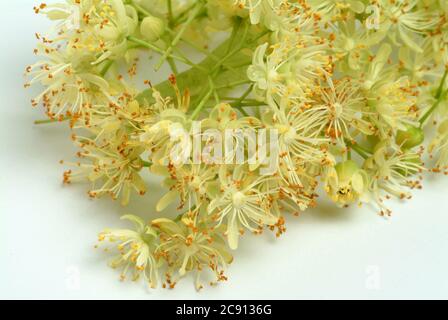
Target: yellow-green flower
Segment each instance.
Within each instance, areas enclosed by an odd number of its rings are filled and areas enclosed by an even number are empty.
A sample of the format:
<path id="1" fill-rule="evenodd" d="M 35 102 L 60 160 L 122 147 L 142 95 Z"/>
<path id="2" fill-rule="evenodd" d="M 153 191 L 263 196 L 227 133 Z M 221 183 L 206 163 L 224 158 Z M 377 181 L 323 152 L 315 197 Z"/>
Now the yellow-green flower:
<path id="1" fill-rule="evenodd" d="M 334 167 L 328 168 L 325 177 L 325 189 L 327 193 L 334 202 L 339 205 L 344 206 L 351 204 L 357 201 L 365 201 L 367 197 L 368 185 L 368 179 L 366 174 L 352 159 L 338 164 Z"/>
<path id="2" fill-rule="evenodd" d="M 224 274 L 227 265 L 233 261 L 233 258 L 227 249 L 224 242 L 220 236 L 207 227 L 207 225 L 200 221 L 195 213 L 191 212 L 183 216 L 181 220 L 177 222 L 163 218 L 157 219 L 152 222 L 152 226 L 160 232 L 160 238 L 161 244 L 157 250 L 157 255 L 163 257 L 166 261 L 168 265 L 168 272 L 177 271 L 180 277 L 184 276 L 189 272 L 196 272 L 196 288 L 201 289 L 200 277 L 202 272 L 207 269 L 214 273 L 217 281 L 224 281 L 227 279 Z"/>
<path id="3" fill-rule="evenodd" d="M 154 229 L 144 223 L 142 219 L 136 216 L 130 215 L 122 216 L 122 220 L 128 220 L 134 224 L 135 230 L 123 229 L 107 229 L 99 234 L 99 241 L 103 243 L 106 239 L 111 243 L 116 245 L 112 250 L 117 250 L 120 254 L 109 264 L 113 268 L 121 268 L 121 280 L 125 280 L 128 273 L 132 274 L 132 280 L 137 281 L 142 275 L 146 281 L 148 281 L 151 287 L 154 288 L 158 285 L 159 279 L 159 273 L 158 269 L 160 264 L 154 253 L 158 245 L 158 236 Z"/>

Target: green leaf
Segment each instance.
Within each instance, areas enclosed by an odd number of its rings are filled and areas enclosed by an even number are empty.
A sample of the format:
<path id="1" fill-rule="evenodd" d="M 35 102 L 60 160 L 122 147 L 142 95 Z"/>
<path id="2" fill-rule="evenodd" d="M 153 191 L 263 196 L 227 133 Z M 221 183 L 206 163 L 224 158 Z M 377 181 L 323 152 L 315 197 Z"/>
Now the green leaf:
<path id="1" fill-rule="evenodd" d="M 235 46 L 230 52 L 235 53 L 226 59 L 224 64 L 227 68 L 222 68 L 214 76 L 212 73 L 219 61 L 223 59 L 226 55 L 230 40 L 226 40 L 214 50 L 211 54 L 198 64 L 201 68 L 192 68 L 175 76 L 177 85 L 181 91 L 189 89 L 191 97 L 191 105 L 190 110 L 194 110 L 195 107 L 209 90 L 209 76 L 213 76 L 213 83 L 218 89 L 218 94 L 222 94 L 230 89 L 224 88 L 234 83 L 249 81 L 247 74 L 247 68 L 251 61 L 250 50 L 254 50 L 257 45 L 259 36 L 263 32 L 257 27 L 250 27 L 247 38 L 243 46 L 240 48 L 241 43 L 236 41 Z M 154 86 L 163 96 L 173 96 L 174 92 L 169 79 Z M 147 89 L 138 95 L 137 100 L 141 103 L 153 103 L 152 93 L 152 89 Z"/>

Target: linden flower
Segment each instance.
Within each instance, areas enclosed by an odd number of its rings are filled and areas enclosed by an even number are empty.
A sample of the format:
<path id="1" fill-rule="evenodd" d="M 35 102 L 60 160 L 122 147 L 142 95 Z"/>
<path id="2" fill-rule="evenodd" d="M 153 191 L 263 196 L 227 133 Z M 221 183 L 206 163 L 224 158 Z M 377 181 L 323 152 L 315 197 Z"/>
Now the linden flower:
<path id="1" fill-rule="evenodd" d="M 298 215 L 307 209 L 316 205 L 316 198 L 317 196 L 315 192 L 318 185 L 317 177 L 319 174 L 314 169 L 312 165 L 304 163 L 297 163 L 295 168 L 302 184 L 301 186 L 295 185 L 288 182 L 281 178 L 282 174 L 278 172 L 274 175 L 272 179 L 267 179 L 261 183 L 260 190 L 265 191 L 270 194 L 269 199 L 269 203 L 270 211 L 276 216 L 280 218 L 286 211 L 294 215 Z M 279 171 L 285 170 L 285 166 L 280 166 Z M 282 175 L 287 176 L 287 172 Z"/>
<path id="2" fill-rule="evenodd" d="M 223 159 L 218 159 L 222 155 L 208 155 L 208 157 L 212 157 L 216 156 L 215 159 L 207 159 L 203 156 L 203 161 L 210 161 L 213 163 L 219 163 L 223 162 L 228 163 L 234 163 L 233 161 L 237 158 L 239 150 L 244 150 L 246 141 L 254 145 L 257 143 L 251 135 L 245 133 L 254 131 L 262 127 L 261 121 L 255 117 L 250 117 L 250 116 L 239 118 L 235 109 L 228 104 L 219 104 L 212 109 L 208 118 L 203 119 L 201 122 L 202 131 L 201 136 L 204 142 L 204 146 L 203 151 L 207 148 L 213 149 L 216 137 L 219 133 L 224 143 L 233 144 L 233 150 L 229 148 L 225 150 L 225 155 Z M 214 134 L 206 135 L 210 128 Z"/>
<path id="3" fill-rule="evenodd" d="M 392 52 L 392 47 L 388 44 L 382 44 L 373 58 L 369 63 L 365 65 L 366 71 L 362 73 L 361 83 L 361 87 L 365 92 L 370 93 L 378 86 L 385 84 L 393 80 L 394 75 L 390 69 L 385 68 L 386 65 Z"/>
<path id="4" fill-rule="evenodd" d="M 417 99 L 419 93 L 415 90 L 413 85 L 405 75 L 396 80 L 396 75 L 391 68 L 385 68 L 390 56 L 392 49 L 390 45 L 384 44 L 379 49 L 371 64 L 368 65 L 367 73 L 360 80 L 361 88 L 367 99 L 368 105 L 372 111 L 369 117 L 372 124 L 376 126 L 381 137 L 386 138 L 390 136 L 390 131 L 405 130 L 408 125 L 414 126 L 417 125 L 418 116 Z"/>
<path id="5" fill-rule="evenodd" d="M 196 271 L 196 289 L 201 289 L 200 277 L 203 270 L 207 268 L 211 270 L 216 276 L 217 281 L 224 281 L 228 279 L 223 275 L 227 265 L 233 262 L 233 258 L 227 249 L 223 240 L 219 235 L 210 231 L 203 222 L 199 221 L 197 216 L 191 212 L 184 215 L 181 220 L 177 223 L 171 220 L 162 218 L 153 221 L 152 226 L 160 232 L 160 239 L 161 243 L 157 250 L 157 255 L 162 257 L 166 260 L 169 267 L 168 272 L 168 281 L 173 286 L 170 273 L 176 270 L 182 278 L 188 272 Z"/>
<path id="6" fill-rule="evenodd" d="M 407 47 L 400 48 L 399 54 L 400 62 L 404 70 L 409 74 L 410 78 L 413 82 L 418 81 L 424 81 L 428 75 L 436 77 L 438 76 L 433 68 L 434 68 L 433 64 L 434 54 L 432 51 L 432 46 L 431 42 L 427 40 L 422 45 L 422 52 L 417 52 L 413 51 Z"/>
<path id="7" fill-rule="evenodd" d="M 139 132 L 143 131 L 142 127 L 152 118 L 152 113 L 137 101 L 133 99 L 132 95 L 124 94 L 117 99 L 119 103 L 110 103 L 109 105 L 102 108 L 99 105 L 91 111 L 90 116 L 87 120 L 87 122 L 73 126 L 76 130 L 81 128 L 88 129 L 95 137 L 95 142 L 104 141 L 110 141 L 127 134 L 130 128 Z"/>
<path id="8" fill-rule="evenodd" d="M 253 60 L 252 64 L 248 69 L 248 78 L 255 83 L 254 90 L 257 95 L 261 97 L 267 96 L 268 98 L 273 93 L 281 91 L 281 76 L 278 71 L 282 66 L 282 57 L 278 53 L 280 52 L 275 50 L 268 57 L 266 54 L 268 47 L 268 43 L 265 43 L 257 48 L 253 56 Z"/>
<path id="9" fill-rule="evenodd" d="M 309 5 L 322 16 L 324 21 L 333 21 L 338 20 L 345 17 L 346 13 L 345 12 L 349 10 L 355 13 L 360 14 L 364 12 L 365 7 L 363 1 L 357 0 L 308 0 Z"/>
<path id="10" fill-rule="evenodd" d="M 267 55 L 268 44 L 266 43 L 258 47 L 254 53 L 252 65 L 248 69 L 247 73 L 249 79 L 255 83 L 254 90 L 255 94 L 260 97 L 266 97 L 268 102 L 273 101 L 273 95 L 288 96 L 303 96 L 305 92 L 308 94 L 312 92 L 312 84 L 315 80 L 320 78 L 327 74 L 328 58 L 325 54 L 322 47 L 310 45 L 291 43 L 291 41 L 284 41 L 274 46 L 271 53 Z"/>
<path id="11" fill-rule="evenodd" d="M 381 7 L 384 18 L 384 22 L 381 23 L 381 29 L 396 43 L 399 39 L 407 46 L 413 50 L 419 52 L 423 51 L 418 42 L 417 37 L 423 35 L 425 31 L 427 31 L 436 26 L 439 21 L 436 15 L 424 8 L 416 9 L 416 7 L 419 2 L 418 0 L 402 1 L 397 1 L 392 3 L 388 0 L 380 0 L 379 4 Z"/>
<path id="12" fill-rule="evenodd" d="M 96 35 L 100 37 L 97 41 L 98 50 L 102 48 L 102 55 L 93 63 L 98 63 L 106 59 L 118 57 L 126 51 L 127 40 L 127 36 L 133 34 L 138 24 L 138 15 L 136 10 L 133 6 L 126 5 L 120 0 L 91 0 L 85 2 L 85 7 L 81 6 L 81 11 L 83 14 L 85 24 L 90 28 L 94 29 Z"/>
<path id="13" fill-rule="evenodd" d="M 140 157 L 144 150 L 141 148 L 133 148 L 121 143 L 113 144 L 111 143 L 101 147 L 96 145 L 87 139 L 81 138 L 80 143 L 83 150 L 79 153 L 80 157 L 90 161 L 92 163 L 83 163 L 71 164 L 77 167 L 77 171 L 69 170 L 64 173 L 64 182 L 68 184 L 72 182 L 88 180 L 92 183 L 92 188 L 88 193 L 93 199 L 108 194 L 115 200 L 121 195 L 121 202 L 125 207 L 129 202 L 132 189 L 140 195 L 146 194 L 146 185 L 139 173 L 143 167 L 143 163 Z"/>
<path id="14" fill-rule="evenodd" d="M 448 120 L 446 120 L 439 126 L 437 135 L 431 143 L 429 147 L 430 154 L 438 154 L 438 159 L 437 159 L 435 171 L 439 171 L 443 170 L 448 175 Z"/>
<path id="15" fill-rule="evenodd" d="M 271 39 L 277 42 L 281 42 L 289 37 L 296 37 L 298 36 L 303 39 L 312 39 L 316 38 L 316 26 L 315 22 L 316 18 L 313 14 L 312 8 L 303 3 L 296 3 L 291 1 L 277 0 L 261 0 L 264 6 L 261 15 L 262 24 L 273 33 Z M 266 6 L 269 1 L 273 2 L 273 6 Z"/>
<path id="16" fill-rule="evenodd" d="M 264 123 L 270 128 L 278 130 L 279 140 L 278 142 L 279 160 L 280 165 L 285 166 L 286 170 L 281 170 L 280 173 L 285 180 L 290 184 L 297 186 L 302 185 L 297 169 L 297 164 L 303 162 L 314 163 L 322 161 L 325 157 L 322 147 L 323 144 L 327 142 L 327 139 L 320 136 L 327 123 L 326 110 L 311 107 L 306 103 L 301 104 L 296 102 L 289 108 L 286 101 L 282 101 L 279 107 L 273 106 L 271 111 L 263 116 Z"/>
<path id="17" fill-rule="evenodd" d="M 262 191 L 258 188 L 266 177 L 258 177 L 253 173 L 248 173 L 248 168 L 245 166 L 238 166 L 232 169 L 234 173 L 229 173 L 230 168 L 222 166 L 219 172 L 219 179 L 221 192 L 211 201 L 208 207 L 208 211 L 217 222 L 218 226 L 224 223 L 227 225 L 226 235 L 230 248 L 234 250 L 238 248 L 239 236 L 246 229 L 252 232 L 258 233 L 265 226 L 270 226 L 275 225 L 278 219 L 269 212 L 267 208 L 266 200 L 269 195 L 275 192 L 275 190 Z"/>
<path id="18" fill-rule="evenodd" d="M 209 117 L 203 120 L 201 124 L 203 129 L 210 128 L 214 128 L 224 132 L 227 129 L 237 129 L 252 128 L 260 126 L 259 120 L 254 117 L 247 117 L 239 118 L 235 108 L 234 110 L 229 104 L 222 104 L 215 106 L 210 112 Z"/>
<path id="19" fill-rule="evenodd" d="M 151 167 L 152 172 L 160 174 L 168 177 L 163 184 L 171 190 L 160 199 L 157 205 L 157 211 L 162 211 L 175 201 L 180 199 L 180 203 L 178 209 L 186 209 L 199 208 L 204 204 L 207 199 L 208 186 L 217 177 L 217 169 L 215 166 L 201 165 L 186 165 L 176 168 L 175 166 L 169 165 L 168 167 L 154 166 Z"/>
<path id="20" fill-rule="evenodd" d="M 409 151 L 403 152 L 395 145 L 386 140 L 378 145 L 373 156 L 365 161 L 364 167 L 369 176 L 371 177 L 369 189 L 375 200 L 381 208 L 386 209 L 386 214 L 391 212 L 384 207 L 381 191 L 385 191 L 388 195 L 386 198 L 390 197 L 389 195 L 402 199 L 407 199 L 412 198 L 409 189 L 421 188 L 420 181 L 411 180 L 412 176 L 423 171 L 423 168 L 420 154 Z"/>
<path id="21" fill-rule="evenodd" d="M 289 37 L 310 40 L 315 40 L 319 37 L 316 36 L 316 23 L 317 17 L 313 15 L 312 8 L 303 4 L 289 1 L 282 1 L 276 8 L 275 13 L 276 15 L 272 17 L 268 27 L 272 32 L 272 41 L 281 42 L 288 39 Z"/>
<path id="22" fill-rule="evenodd" d="M 434 59 L 438 64 L 447 65 L 448 63 L 448 11 L 446 11 L 444 19 L 445 22 L 438 27 L 437 30 L 431 38 L 432 40 L 432 47 L 434 54 Z"/>
<path id="23" fill-rule="evenodd" d="M 418 94 L 414 91 L 407 77 L 402 77 L 394 82 L 385 84 L 375 90 L 373 95 L 368 96 L 368 104 L 376 110 L 378 117 L 383 121 L 373 120 L 383 137 L 386 137 L 390 129 L 394 131 L 399 130 L 406 130 L 408 126 L 418 126 L 418 109 L 416 106 Z"/>
<path id="24" fill-rule="evenodd" d="M 360 168 L 353 160 L 347 160 L 349 161 L 341 162 L 334 167 L 330 167 L 326 170 L 325 179 L 325 190 L 331 199 L 340 206 L 346 206 L 353 203 L 358 200 L 367 201 L 368 179 L 366 172 Z"/>
<path id="25" fill-rule="evenodd" d="M 142 143 L 144 143 L 151 152 L 151 161 L 156 165 L 167 166 L 170 164 L 177 166 L 181 166 L 189 161 L 191 152 L 190 153 L 191 142 L 188 127 L 182 123 L 169 120 L 162 120 L 154 125 L 145 129 L 145 133 L 142 134 L 140 138 Z M 181 120 L 187 120 L 186 118 Z"/>
<path id="26" fill-rule="evenodd" d="M 368 114 L 365 110 L 366 105 L 365 100 L 360 94 L 359 90 L 349 79 L 338 80 L 335 86 L 330 77 L 327 81 L 328 87 L 322 88 L 320 97 L 322 101 L 322 108 L 326 109 L 328 113 L 329 121 L 326 131 L 327 136 L 337 141 L 342 145 L 345 145 L 344 139 L 348 139 L 354 142 L 353 132 L 358 133 L 360 132 L 366 135 L 372 135 L 374 132 L 374 126 L 364 118 Z"/>
<path id="27" fill-rule="evenodd" d="M 330 72 L 330 67 L 331 59 L 326 52 L 326 47 L 319 45 L 314 45 L 311 43 L 301 42 L 296 44 L 294 50 L 288 54 L 290 54 L 290 58 L 286 60 L 286 64 L 283 68 L 287 73 L 285 79 L 286 79 L 287 89 L 286 94 L 297 92 L 299 96 L 307 96 L 312 95 L 313 87 L 313 83 L 328 76 Z M 316 38 L 315 41 L 319 41 Z"/>
<path id="28" fill-rule="evenodd" d="M 91 0 L 79 1 L 67 0 L 67 4 L 52 6 L 48 6 L 48 10 L 41 11 L 53 19 L 64 21 L 67 17 L 67 13 L 70 13 L 70 17 L 75 20 L 73 25 L 58 31 L 59 37 L 57 40 L 68 40 L 67 49 L 75 54 L 85 55 L 87 53 L 94 55 L 92 63 L 97 64 L 109 58 L 117 58 L 123 55 L 127 49 L 127 42 L 126 37 L 133 34 L 138 24 L 138 15 L 135 8 L 124 4 L 122 0 Z"/>
<path id="29" fill-rule="evenodd" d="M 42 4 L 38 7 L 34 8 L 36 13 L 40 13 L 45 15 L 51 20 L 55 21 L 59 21 L 55 28 L 59 34 L 64 33 L 70 32 L 79 27 L 79 23 L 81 19 L 77 5 L 78 5 L 77 1 L 73 0 L 66 0 L 66 3 L 46 4 Z"/>
<path id="30" fill-rule="evenodd" d="M 191 144 L 189 132 L 191 127 L 192 122 L 189 118 L 186 113 L 189 107 L 190 99 L 188 91 L 181 97 L 179 90 L 175 87 L 177 98 L 177 105 L 175 105 L 170 97 L 163 98 L 158 91 L 153 89 L 153 97 L 156 101 L 150 108 L 154 115 L 147 120 L 143 129 L 144 131 L 139 137 L 141 142 L 145 144 L 151 152 L 151 157 L 154 164 L 166 166 L 176 160 L 175 165 L 179 165 L 183 163 L 184 158 L 188 156 L 188 149 L 183 146 Z M 174 150 L 180 151 L 175 154 L 170 153 Z M 182 146 L 181 150 L 175 148 Z"/>
<path id="31" fill-rule="evenodd" d="M 434 42 L 434 45 L 435 59 L 439 61 L 440 64 L 447 65 L 448 63 L 448 32 L 444 32 L 443 34 L 443 38 L 439 36 L 438 42 Z M 439 53 L 443 53 L 440 56 Z"/>
<path id="32" fill-rule="evenodd" d="M 370 30 L 364 27 L 359 29 L 358 20 L 351 20 L 345 21 L 332 25 L 333 29 L 332 35 L 334 38 L 332 49 L 335 53 L 335 55 L 338 60 L 335 67 L 342 72 L 347 73 L 358 72 L 366 63 L 369 57 L 369 53 L 367 48 L 380 42 L 385 36 L 383 33 Z"/>
<path id="33" fill-rule="evenodd" d="M 286 184 L 282 179 L 277 179 L 277 181 L 283 184 L 278 188 L 279 192 L 273 196 L 271 203 L 270 211 L 276 216 L 280 218 L 286 212 L 297 216 L 309 208 L 312 208 L 316 206 L 316 201 L 317 195 L 314 188 L 299 187 L 294 187 Z"/>
<path id="34" fill-rule="evenodd" d="M 120 219 L 131 221 L 134 225 L 136 230 L 122 229 L 107 229 L 99 234 L 99 241 L 109 240 L 112 243 L 120 243 L 116 247 L 120 254 L 115 259 L 111 261 L 110 266 L 113 268 L 121 268 L 121 280 L 125 280 L 128 273 L 132 273 L 132 280 L 136 281 L 142 276 L 150 285 L 154 289 L 157 285 L 159 280 L 158 269 L 160 265 L 154 253 L 158 245 L 158 235 L 150 226 L 146 225 L 142 219 L 133 215 L 125 215 Z"/>
<path id="35" fill-rule="evenodd" d="M 251 23 L 254 24 L 258 24 L 261 22 L 269 29 L 274 31 L 278 29 L 278 20 L 280 20 L 279 16 L 277 12 L 278 8 L 283 2 L 283 0 L 235 0 L 235 4 L 239 7 L 248 9 Z"/>
<path id="36" fill-rule="evenodd" d="M 36 84 L 40 84 L 44 86 L 45 90 L 31 101 L 34 107 L 42 103 L 49 118 L 55 118 L 64 114 L 83 116 L 88 115 L 93 105 L 97 103 L 106 103 L 111 100 L 109 87 L 109 83 L 99 76 L 91 69 L 76 68 L 77 62 L 72 56 L 46 46 L 40 46 L 41 51 L 46 51 L 47 60 L 41 61 L 27 68 L 27 72 L 28 76 L 33 78 L 26 85 L 27 87 Z"/>

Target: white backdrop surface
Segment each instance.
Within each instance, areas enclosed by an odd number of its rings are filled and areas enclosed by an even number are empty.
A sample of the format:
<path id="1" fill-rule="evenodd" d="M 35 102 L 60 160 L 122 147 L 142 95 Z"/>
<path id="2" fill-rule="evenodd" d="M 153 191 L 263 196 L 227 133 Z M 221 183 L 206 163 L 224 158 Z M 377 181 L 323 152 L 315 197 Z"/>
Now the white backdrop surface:
<path id="1" fill-rule="evenodd" d="M 41 112 L 30 107 L 32 91 L 23 89 L 23 71 L 33 60 L 32 50 L 35 44 L 34 32 L 45 31 L 49 24 L 45 19 L 34 15 L 31 7 L 37 3 L 31 0 L 10 1 L 0 14 L 1 45 L 0 106 L 0 298 L 51 299 L 308 299 L 353 298 L 357 299 L 408 298 L 448 298 L 448 177 L 429 177 L 422 191 L 416 192 L 411 202 L 393 204 L 394 216 L 387 220 L 380 217 L 369 206 L 346 210 L 336 209 L 322 197 L 320 208 L 305 212 L 301 217 L 288 219 L 288 232 L 277 241 L 270 233 L 260 237 L 246 236 L 235 256 L 235 260 L 228 272 L 230 282 L 196 293 L 192 278 L 184 279 L 175 290 L 147 290 L 143 284 L 118 282 L 119 274 L 105 265 L 109 256 L 93 248 L 97 233 L 105 227 L 117 227 L 122 225 L 118 218 L 124 213 L 133 213 L 147 218 L 154 217 L 154 203 L 162 191 L 156 180 L 152 185 L 148 196 L 125 208 L 110 200 L 90 201 L 86 195 L 87 186 L 82 185 L 62 187 L 61 176 L 64 169 L 57 162 L 62 159 L 70 159 L 75 150 L 71 144 L 69 130 L 59 125 L 34 126 L 32 121 L 41 117 Z"/>

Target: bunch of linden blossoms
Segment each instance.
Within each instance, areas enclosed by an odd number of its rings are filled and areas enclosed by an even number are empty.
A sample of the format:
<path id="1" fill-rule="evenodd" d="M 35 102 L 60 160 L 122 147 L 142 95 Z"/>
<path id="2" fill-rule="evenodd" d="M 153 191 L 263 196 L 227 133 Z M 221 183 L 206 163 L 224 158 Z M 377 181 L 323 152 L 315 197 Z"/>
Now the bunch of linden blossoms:
<path id="1" fill-rule="evenodd" d="M 34 10 L 54 21 L 54 29 L 46 35 L 36 34 L 39 43 L 34 53 L 42 60 L 27 68 L 27 86 L 38 85 L 43 91 L 31 101 L 34 106 L 42 106 L 48 119 L 36 123 L 66 122 L 73 131 L 72 139 L 79 148 L 77 161 L 63 163 L 70 167 L 64 174 L 64 183 L 83 181 L 90 183 L 89 197 L 109 196 L 125 205 L 135 197 L 144 196 L 151 187 L 144 175 L 161 175 L 166 193 L 153 207 L 163 217 L 149 222 L 132 215 L 122 217 L 134 224 L 134 229 L 107 229 L 100 233 L 99 242 L 108 242 L 117 254 L 110 266 L 121 269 L 121 278 L 144 279 L 152 286 L 172 287 L 188 273 L 194 273 L 198 290 L 206 272 L 216 278 L 210 284 L 226 280 L 225 271 L 244 233 L 260 234 L 269 229 L 278 237 L 285 231 L 285 215 L 296 215 L 317 204 L 317 195 L 322 189 L 336 206 L 345 207 L 353 204 L 370 203 L 384 216 L 392 214 L 384 200 L 392 198 L 410 199 L 412 189 L 420 189 L 423 171 L 448 173 L 448 2 L 444 0 L 68 0 L 64 3 L 38 5 Z M 139 61 L 146 55 L 152 65 L 139 71 Z M 145 81 L 136 81 L 137 74 L 144 74 Z M 426 152 L 429 156 L 426 165 L 421 161 Z"/>

